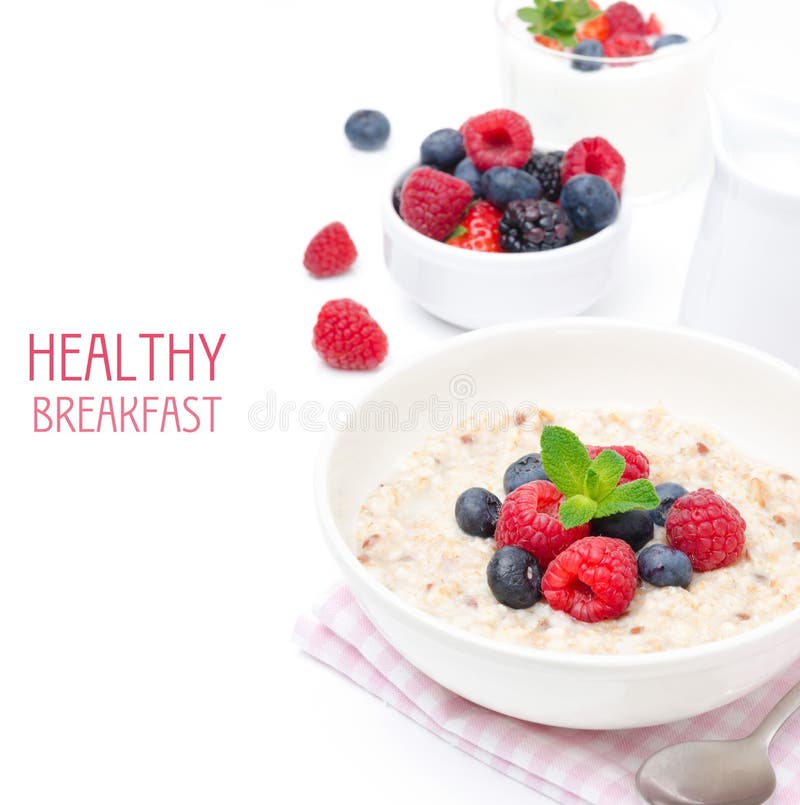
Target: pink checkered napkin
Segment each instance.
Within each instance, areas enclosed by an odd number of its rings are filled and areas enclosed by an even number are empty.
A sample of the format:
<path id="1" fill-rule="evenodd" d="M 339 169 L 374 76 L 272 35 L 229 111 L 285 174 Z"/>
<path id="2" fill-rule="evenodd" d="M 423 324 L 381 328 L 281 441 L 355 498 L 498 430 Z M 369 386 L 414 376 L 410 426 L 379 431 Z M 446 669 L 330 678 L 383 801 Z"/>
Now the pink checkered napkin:
<path id="1" fill-rule="evenodd" d="M 339 585 L 323 597 L 310 612 L 298 620 L 293 638 L 307 653 L 324 662 L 453 745 L 560 803 L 599 805 L 633 805 L 641 802 L 634 790 L 634 773 L 645 758 L 667 744 L 687 740 L 740 737 L 752 730 L 775 703 L 800 677 L 800 660 L 781 677 L 740 700 L 697 718 L 651 728 L 600 732 L 555 728 L 525 722 L 487 710 L 445 689 L 410 664 L 384 640 L 347 588 Z M 774 741 L 770 753 L 778 777 L 778 791 L 772 801 L 775 805 L 797 805 L 800 788 L 800 718 L 791 719 Z"/>

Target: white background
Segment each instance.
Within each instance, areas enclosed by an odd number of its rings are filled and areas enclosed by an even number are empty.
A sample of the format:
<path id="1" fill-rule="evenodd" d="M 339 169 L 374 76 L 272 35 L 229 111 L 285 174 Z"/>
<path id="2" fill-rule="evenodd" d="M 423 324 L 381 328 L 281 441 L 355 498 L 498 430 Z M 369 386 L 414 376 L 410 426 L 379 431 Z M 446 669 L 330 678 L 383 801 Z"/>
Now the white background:
<path id="1" fill-rule="evenodd" d="M 412 161 L 423 135 L 498 104 L 490 0 L 243 2 L 26 2 L 0 5 L 0 227 L 3 475 L 0 550 L 0 800 L 4 803 L 252 803 L 268 801 L 532 803 L 531 792 L 451 748 L 297 651 L 289 640 L 295 617 L 338 576 L 316 527 L 310 481 L 319 434 L 291 425 L 259 433 L 248 424 L 249 407 L 273 392 L 278 403 L 357 399 L 375 377 L 326 370 L 308 345 L 316 312 L 325 299 L 350 295 L 367 305 L 389 334 L 393 365 L 456 331 L 428 317 L 392 286 L 383 266 L 377 200 L 393 174 Z M 199 373 L 195 383 L 30 383 L 27 372 L 27 333 L 122 333 L 134 363 L 137 334 L 144 332 L 227 334 L 212 384 Z M 701 213 L 706 175 L 680 194 L 635 212 L 634 231 L 619 285 L 595 313 L 671 321 Z M 216 434 L 33 434 L 33 394 L 221 394 Z M 795 21 L 774 2 L 753 17 L 750 4 L 729 4 L 718 83 L 742 76 L 780 86 L 796 74 Z M 310 235 L 334 218 L 346 222 L 361 252 L 355 270 L 341 278 L 318 282 L 305 275 L 300 258 Z M 341 129 L 350 110 L 380 107 L 394 124 L 389 148 L 365 155 L 349 149 Z"/>

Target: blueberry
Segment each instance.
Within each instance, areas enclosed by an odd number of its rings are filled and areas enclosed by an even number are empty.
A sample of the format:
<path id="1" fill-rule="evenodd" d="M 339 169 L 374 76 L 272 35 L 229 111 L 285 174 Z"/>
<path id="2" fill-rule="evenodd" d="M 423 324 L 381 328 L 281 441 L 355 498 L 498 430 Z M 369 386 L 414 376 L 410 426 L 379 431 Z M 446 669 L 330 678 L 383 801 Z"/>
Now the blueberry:
<path id="1" fill-rule="evenodd" d="M 358 110 L 350 115 L 345 124 L 345 133 L 348 139 L 355 148 L 362 150 L 376 150 L 383 146 L 389 136 L 390 130 L 390 124 L 388 119 L 383 113 L 373 110 Z"/>
<path id="2" fill-rule="evenodd" d="M 579 174 L 568 180 L 563 186 L 560 199 L 561 206 L 567 213 L 576 229 L 592 233 L 602 230 L 616 219 L 619 209 L 619 200 L 612 186 L 602 177 L 591 174 Z"/>
<path id="3" fill-rule="evenodd" d="M 649 514 L 655 524 L 659 526 L 664 526 L 668 514 L 675 501 L 681 497 L 687 494 L 687 490 L 678 483 L 667 482 L 656 485 L 655 489 L 660 501 L 658 508 L 650 511 Z"/>
<path id="4" fill-rule="evenodd" d="M 489 587 L 498 602 L 514 609 L 530 608 L 541 596 L 541 572 L 535 557 L 526 551 L 516 546 L 504 546 L 497 550 L 487 566 L 487 579 Z"/>
<path id="5" fill-rule="evenodd" d="M 688 41 L 687 37 L 679 34 L 667 34 L 658 37 L 653 43 L 653 49 L 657 50 L 663 47 L 676 44 L 682 44 Z"/>
<path id="6" fill-rule="evenodd" d="M 572 52 L 578 55 L 593 57 L 604 57 L 604 51 L 603 46 L 597 39 L 585 39 L 578 43 Z M 572 68 L 582 71 L 594 71 L 599 70 L 603 66 L 602 62 L 596 62 L 583 59 L 572 59 Z"/>
<path id="7" fill-rule="evenodd" d="M 591 523 L 591 534 L 604 536 L 622 540 L 628 543 L 634 551 L 638 551 L 654 537 L 654 525 L 648 511 L 633 510 L 627 512 L 594 519 Z"/>
<path id="8" fill-rule="evenodd" d="M 689 558 L 685 553 L 669 546 L 661 544 L 654 544 L 642 550 L 638 557 L 638 572 L 641 579 L 659 587 L 670 586 L 688 587 L 693 575 L 693 569 Z"/>
<path id="9" fill-rule="evenodd" d="M 537 178 L 522 170 L 509 167 L 499 166 L 488 169 L 481 177 L 481 190 L 484 197 L 498 208 L 504 209 L 511 200 L 531 199 L 539 199 L 543 196 L 541 184 Z"/>
<path id="10" fill-rule="evenodd" d="M 453 174 L 455 177 L 467 182 L 472 189 L 475 197 L 481 197 L 481 173 L 476 167 L 470 158 L 466 157 L 456 165 Z"/>
<path id="11" fill-rule="evenodd" d="M 474 487 L 463 492 L 458 498 L 455 505 L 455 514 L 456 520 L 461 530 L 472 536 L 487 538 L 493 538 L 501 504 L 499 498 L 484 488 Z"/>
<path id="12" fill-rule="evenodd" d="M 522 485 L 526 483 L 538 480 L 551 480 L 542 465 L 541 456 L 539 453 L 530 453 L 520 458 L 509 466 L 504 473 L 503 482 L 504 489 L 507 494 Z"/>
<path id="13" fill-rule="evenodd" d="M 422 142 L 420 150 L 420 158 L 422 164 L 431 166 L 449 173 L 459 162 L 465 158 L 465 151 L 462 135 L 457 130 L 446 128 L 435 131 L 427 136 Z"/>

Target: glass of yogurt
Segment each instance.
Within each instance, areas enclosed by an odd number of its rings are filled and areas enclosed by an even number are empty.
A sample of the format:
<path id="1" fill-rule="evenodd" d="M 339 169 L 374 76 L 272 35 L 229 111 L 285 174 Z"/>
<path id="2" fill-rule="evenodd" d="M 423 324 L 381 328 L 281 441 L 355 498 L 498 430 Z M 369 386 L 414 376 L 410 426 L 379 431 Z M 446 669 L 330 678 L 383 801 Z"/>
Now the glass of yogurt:
<path id="1" fill-rule="evenodd" d="M 661 0 L 651 8 L 638 6 L 646 17 L 652 10 L 664 24 L 664 33 L 682 34 L 689 41 L 664 47 L 649 55 L 617 58 L 580 56 L 581 61 L 600 64 L 599 70 L 578 70 L 572 65 L 576 57 L 572 52 L 555 50 L 537 43 L 516 11 L 531 4 L 529 0 L 498 0 L 496 6 L 501 74 L 505 104 L 530 118 L 536 137 L 542 142 L 573 142 L 586 136 L 602 136 L 612 141 L 627 161 L 625 193 L 639 199 L 664 195 L 681 187 L 710 161 L 711 150 L 706 96 L 706 78 L 719 15 L 714 0 Z"/>

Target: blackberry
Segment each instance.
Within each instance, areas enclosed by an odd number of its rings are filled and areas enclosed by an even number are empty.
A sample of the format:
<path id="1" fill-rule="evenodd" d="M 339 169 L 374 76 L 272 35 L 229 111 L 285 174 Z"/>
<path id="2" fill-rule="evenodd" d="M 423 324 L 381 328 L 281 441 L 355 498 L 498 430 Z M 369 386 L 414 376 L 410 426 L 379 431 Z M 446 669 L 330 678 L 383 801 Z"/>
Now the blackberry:
<path id="1" fill-rule="evenodd" d="M 549 250 L 565 246 L 573 240 L 574 228 L 565 211 L 551 202 L 544 200 L 524 199 L 511 201 L 505 211 L 499 225 L 501 249 L 508 252 L 532 252 Z"/>
<path id="2" fill-rule="evenodd" d="M 564 155 L 563 151 L 544 152 L 534 151 L 528 162 L 524 165 L 523 170 L 537 178 L 542 186 L 544 199 L 553 202 L 558 201 L 561 191 L 561 160 Z"/>

